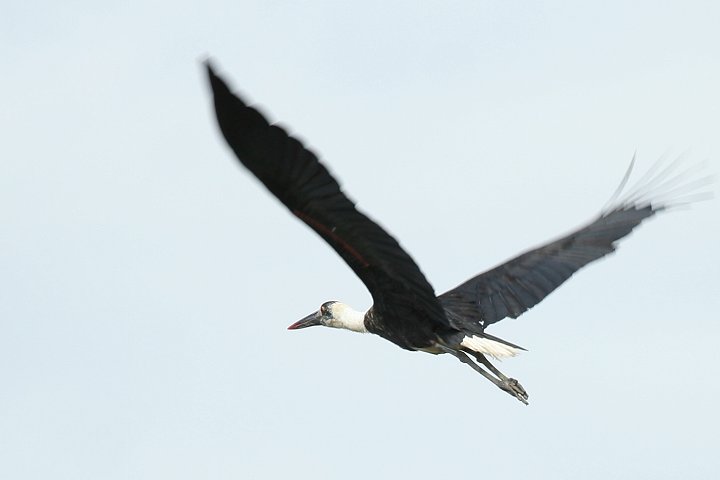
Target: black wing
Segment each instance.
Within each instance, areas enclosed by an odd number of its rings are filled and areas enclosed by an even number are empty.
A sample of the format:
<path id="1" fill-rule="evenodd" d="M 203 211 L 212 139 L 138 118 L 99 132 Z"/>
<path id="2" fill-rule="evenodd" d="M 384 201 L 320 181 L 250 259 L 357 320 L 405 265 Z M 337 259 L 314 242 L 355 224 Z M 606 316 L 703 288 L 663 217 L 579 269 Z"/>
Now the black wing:
<path id="1" fill-rule="evenodd" d="M 481 331 L 486 327 L 507 317 L 516 318 L 538 303 L 585 265 L 615 251 L 615 242 L 627 235 L 644 220 L 655 214 L 659 210 L 650 205 L 641 206 L 629 205 L 606 212 L 588 225 L 564 237 L 518 256 L 488 271 L 474 277 L 455 288 L 439 296 L 451 324 L 475 331 Z"/>
<path id="2" fill-rule="evenodd" d="M 385 230 L 357 210 L 352 202 L 343 194 L 338 183 L 312 152 L 278 126 L 269 124 L 261 114 L 234 95 L 208 64 L 208 71 L 219 126 L 226 140 L 241 162 L 294 214 L 319 234 L 343 259 L 366 285 L 373 297 L 374 305 L 369 320 L 382 319 L 375 325 L 367 325 L 371 330 L 404 348 L 413 349 L 426 346 L 434 337 L 433 332 L 448 325 L 443 310 L 435 296 L 433 289 L 412 259 Z"/>
<path id="3" fill-rule="evenodd" d="M 530 251 L 473 278 L 438 297 L 445 310 L 448 321 L 455 328 L 481 332 L 487 326 L 508 317 L 516 318 L 539 302 L 584 266 L 614 251 L 616 247 L 616 242 L 624 237 L 645 220 L 665 209 L 684 205 L 712 197 L 711 192 L 699 190 L 713 184 L 713 176 L 696 177 L 701 164 L 692 166 L 677 174 L 677 168 L 684 158 L 680 157 L 668 165 L 664 165 L 664 158 L 651 167 L 629 192 L 620 195 L 630 175 L 634 162 L 634 157 L 619 187 L 609 202 L 611 206 L 603 211 L 594 221 L 570 234 Z"/>
<path id="4" fill-rule="evenodd" d="M 601 258 L 615 250 L 616 242 L 627 235 L 645 220 L 665 209 L 682 206 L 712 197 L 712 193 L 704 189 L 714 182 L 712 175 L 697 178 L 703 164 L 693 165 L 678 173 L 677 167 L 684 161 L 682 156 L 668 164 L 663 158 L 650 168 L 629 192 L 621 195 L 635 162 L 634 157 L 619 187 L 609 202 L 610 206 L 592 222 L 570 234 L 519 256 L 471 279 L 438 297 L 444 308 L 447 319 L 451 326 L 480 333 L 487 326 L 508 317 L 516 318 L 539 302 L 585 265 Z"/>
<path id="5" fill-rule="evenodd" d="M 631 174 L 635 158 L 631 163 L 620 185 L 609 202 L 611 206 L 605 209 L 593 222 L 562 238 L 530 251 L 473 278 L 440 296 L 449 323 L 456 328 L 461 327 L 473 331 L 482 331 L 485 327 L 506 317 L 516 318 L 539 302 L 582 267 L 614 251 L 616 247 L 615 243 L 627 235 L 644 220 L 665 209 L 682 206 L 712 197 L 712 193 L 706 190 L 714 181 L 712 174 L 699 178 L 697 174 L 703 168 L 702 164 L 693 165 L 678 173 L 677 167 L 684 161 L 682 156 L 667 164 L 667 157 L 658 161 L 649 169 L 629 192 L 621 194 Z"/>

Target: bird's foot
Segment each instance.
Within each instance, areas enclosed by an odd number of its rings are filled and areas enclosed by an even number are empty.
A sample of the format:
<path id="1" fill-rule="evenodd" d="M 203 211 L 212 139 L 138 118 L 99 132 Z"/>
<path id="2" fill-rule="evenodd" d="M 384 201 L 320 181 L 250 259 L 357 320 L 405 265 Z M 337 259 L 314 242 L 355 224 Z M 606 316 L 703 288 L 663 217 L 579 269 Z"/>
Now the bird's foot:
<path id="1" fill-rule="evenodd" d="M 520 383 L 515 379 L 511 378 L 507 378 L 498 385 L 502 390 L 515 397 L 524 404 L 528 405 L 528 401 L 527 401 L 529 397 L 527 393 Z"/>

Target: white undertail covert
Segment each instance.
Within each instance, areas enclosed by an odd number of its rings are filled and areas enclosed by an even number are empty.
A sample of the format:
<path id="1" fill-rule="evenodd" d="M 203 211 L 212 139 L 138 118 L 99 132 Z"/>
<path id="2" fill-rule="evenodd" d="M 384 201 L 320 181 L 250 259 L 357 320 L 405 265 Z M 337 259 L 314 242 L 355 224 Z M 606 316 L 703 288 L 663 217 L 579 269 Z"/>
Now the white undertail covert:
<path id="1" fill-rule="evenodd" d="M 479 353 L 490 355 L 494 358 L 499 360 L 503 358 L 513 357 L 517 355 L 521 352 L 521 349 L 490 339 L 477 336 L 465 336 L 460 345 L 464 347 Z"/>

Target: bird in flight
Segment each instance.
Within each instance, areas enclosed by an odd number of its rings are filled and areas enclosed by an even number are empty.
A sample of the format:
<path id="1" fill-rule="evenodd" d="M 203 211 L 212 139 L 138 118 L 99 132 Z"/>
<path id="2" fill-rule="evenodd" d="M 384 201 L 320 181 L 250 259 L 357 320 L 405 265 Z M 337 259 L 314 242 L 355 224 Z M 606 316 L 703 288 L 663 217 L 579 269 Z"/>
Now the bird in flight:
<path id="1" fill-rule="evenodd" d="M 679 175 L 672 175 L 672 165 L 651 170 L 641 179 L 639 187 L 620 195 L 628 179 L 633 162 L 612 199 L 595 219 L 570 234 L 529 251 L 474 277 L 438 296 L 413 259 L 387 231 L 357 209 L 315 154 L 279 126 L 269 124 L 263 115 L 232 92 L 210 63 L 206 63 L 218 124 L 225 139 L 242 164 L 266 186 L 290 211 L 323 238 L 351 268 L 367 287 L 373 299 L 373 306 L 364 313 L 338 301 L 324 302 L 318 310 L 288 327 L 294 330 L 318 325 L 378 335 L 406 350 L 453 355 L 503 390 L 527 405 L 528 394 L 518 381 L 501 373 L 489 360 L 515 356 L 525 349 L 485 332 L 489 326 L 507 317 L 516 318 L 539 302 L 584 266 L 614 251 L 616 242 L 627 235 L 643 221 L 668 208 L 684 203 L 686 191 L 695 185 L 683 184 Z"/>

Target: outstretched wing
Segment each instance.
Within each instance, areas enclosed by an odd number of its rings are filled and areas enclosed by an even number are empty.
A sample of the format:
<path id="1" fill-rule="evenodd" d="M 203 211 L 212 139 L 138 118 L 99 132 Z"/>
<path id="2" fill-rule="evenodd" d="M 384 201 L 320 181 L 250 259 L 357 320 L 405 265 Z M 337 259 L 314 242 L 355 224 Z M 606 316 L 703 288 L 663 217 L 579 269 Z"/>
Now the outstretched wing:
<path id="1" fill-rule="evenodd" d="M 588 225 L 562 238 L 525 253 L 471 279 L 438 297 L 446 310 L 450 322 L 459 324 L 466 328 L 479 330 L 506 317 L 516 318 L 542 300 L 581 268 L 591 262 L 601 258 L 615 250 L 615 242 L 628 234 L 645 219 L 653 215 L 655 211 L 650 205 L 641 208 L 633 207 L 609 212 Z"/>
<path id="2" fill-rule="evenodd" d="M 489 325 L 508 317 L 516 318 L 541 301 L 582 267 L 614 251 L 618 240 L 622 239 L 641 223 L 663 209 L 699 199 L 699 195 L 689 196 L 698 186 L 707 185 L 711 178 L 705 177 L 693 182 L 684 183 L 684 176 L 690 169 L 678 175 L 673 174 L 674 163 L 657 172 L 660 167 L 659 161 L 643 178 L 637 187 L 621 198 L 589 224 L 559 239 L 520 255 L 484 273 L 478 275 L 438 297 L 446 312 L 447 319 L 453 327 L 479 332 Z M 613 199 L 617 197 L 626 183 L 633 165 L 632 163 Z"/>
<path id="3" fill-rule="evenodd" d="M 430 332 L 446 323 L 443 310 L 435 296 L 434 291 L 414 261 L 385 230 L 356 209 L 353 203 L 344 195 L 338 183 L 312 152 L 277 125 L 272 125 L 255 109 L 247 105 L 233 93 L 207 63 L 208 73 L 214 96 L 215 110 L 220 128 L 226 140 L 241 162 L 294 214 L 321 236 L 343 259 L 366 285 L 373 297 L 375 318 L 382 317 L 383 321 L 374 331 L 404 348 L 422 347 L 432 336 Z"/>

